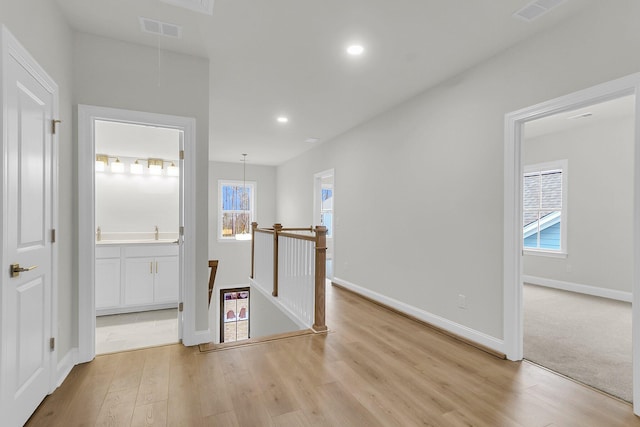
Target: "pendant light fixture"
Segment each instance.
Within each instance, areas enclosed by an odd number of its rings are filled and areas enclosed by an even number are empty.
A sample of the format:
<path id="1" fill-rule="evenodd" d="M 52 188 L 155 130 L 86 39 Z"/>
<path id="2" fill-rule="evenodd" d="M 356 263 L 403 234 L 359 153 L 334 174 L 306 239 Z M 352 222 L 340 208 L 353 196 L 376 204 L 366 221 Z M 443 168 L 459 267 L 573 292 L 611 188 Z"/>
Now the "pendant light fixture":
<path id="1" fill-rule="evenodd" d="M 248 199 L 246 196 L 246 158 L 247 154 L 243 152 L 242 156 L 243 168 L 243 176 L 242 199 L 241 197 L 242 205 L 242 209 L 244 216 L 242 231 L 241 233 L 235 233 L 235 239 L 244 241 L 251 240 L 251 234 L 248 230 L 248 226 L 247 222 L 249 214 L 247 205 Z"/>

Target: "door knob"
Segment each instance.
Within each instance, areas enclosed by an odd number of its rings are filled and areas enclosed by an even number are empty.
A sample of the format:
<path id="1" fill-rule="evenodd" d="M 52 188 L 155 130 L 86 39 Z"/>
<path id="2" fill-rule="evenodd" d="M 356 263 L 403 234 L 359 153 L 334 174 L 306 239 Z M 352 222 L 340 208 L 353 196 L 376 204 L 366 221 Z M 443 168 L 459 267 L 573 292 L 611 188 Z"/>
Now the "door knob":
<path id="1" fill-rule="evenodd" d="M 19 264 L 11 264 L 10 267 L 10 275 L 13 279 L 13 277 L 18 277 L 21 272 L 31 271 L 32 270 L 38 267 L 39 266 L 35 265 L 29 267 L 23 268 L 22 266 L 21 268 Z"/>

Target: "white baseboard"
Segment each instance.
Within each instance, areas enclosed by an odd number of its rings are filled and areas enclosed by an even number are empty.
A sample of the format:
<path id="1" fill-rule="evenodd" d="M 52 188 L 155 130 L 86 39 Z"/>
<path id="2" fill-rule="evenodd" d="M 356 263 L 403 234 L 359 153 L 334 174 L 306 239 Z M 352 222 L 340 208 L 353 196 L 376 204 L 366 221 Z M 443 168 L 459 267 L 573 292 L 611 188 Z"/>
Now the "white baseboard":
<path id="1" fill-rule="evenodd" d="M 580 284 L 533 276 L 523 275 L 522 279 L 524 283 L 529 283 L 535 285 L 547 287 L 574 292 L 611 299 L 627 302 L 632 302 L 632 293 L 628 292 Z"/>
<path id="2" fill-rule="evenodd" d="M 58 363 L 56 369 L 57 369 L 56 382 L 56 388 L 60 386 L 69 374 L 74 366 L 78 364 L 78 348 L 71 348 L 67 353 Z"/>
<path id="3" fill-rule="evenodd" d="M 192 346 L 202 344 L 209 343 L 213 341 L 212 336 L 210 329 L 205 330 L 196 331 L 189 337 L 184 336 L 183 341 L 184 346 Z"/>
<path id="4" fill-rule="evenodd" d="M 504 341 L 475 330 L 466 326 L 458 324 L 442 317 L 373 291 L 362 287 L 339 278 L 335 277 L 331 281 L 355 293 L 380 303 L 413 317 L 468 340 L 476 343 L 501 353 L 506 353 Z"/>
<path id="5" fill-rule="evenodd" d="M 178 302 L 171 302 L 173 303 L 149 304 L 123 307 L 102 309 L 96 309 L 96 316 L 101 316 L 119 314 L 158 310 L 174 308 L 178 308 Z"/>

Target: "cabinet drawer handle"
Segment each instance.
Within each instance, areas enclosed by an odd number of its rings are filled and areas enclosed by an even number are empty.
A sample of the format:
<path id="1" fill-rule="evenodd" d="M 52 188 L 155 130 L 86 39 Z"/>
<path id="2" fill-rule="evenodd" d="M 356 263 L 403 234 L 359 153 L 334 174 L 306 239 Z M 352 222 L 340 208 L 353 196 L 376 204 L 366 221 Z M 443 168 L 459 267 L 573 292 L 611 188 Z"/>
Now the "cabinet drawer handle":
<path id="1" fill-rule="evenodd" d="M 150 262 L 150 274 L 153 274 L 153 262 Z"/>
<path id="2" fill-rule="evenodd" d="M 158 272 L 158 264 L 157 260 L 155 264 L 156 266 L 156 275 Z"/>

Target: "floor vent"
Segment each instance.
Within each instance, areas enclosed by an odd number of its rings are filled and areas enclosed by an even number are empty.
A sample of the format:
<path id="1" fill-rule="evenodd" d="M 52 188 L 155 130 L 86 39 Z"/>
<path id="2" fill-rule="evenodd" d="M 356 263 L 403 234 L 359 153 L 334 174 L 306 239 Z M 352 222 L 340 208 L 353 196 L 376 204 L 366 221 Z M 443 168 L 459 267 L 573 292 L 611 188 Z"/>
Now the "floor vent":
<path id="1" fill-rule="evenodd" d="M 162 2 L 170 4 L 175 6 L 180 7 L 197 12 L 206 14 L 213 15 L 213 10 L 214 0 L 161 0 Z"/>
<path id="2" fill-rule="evenodd" d="M 140 17 L 141 30 L 144 32 L 168 37 L 177 38 L 181 38 L 182 31 L 182 27 L 174 24 L 164 22 L 142 17 Z"/>
<path id="3" fill-rule="evenodd" d="M 528 22 L 532 21 L 538 18 L 553 9 L 559 6 L 567 0 L 534 0 L 513 14 L 513 16 Z"/>

